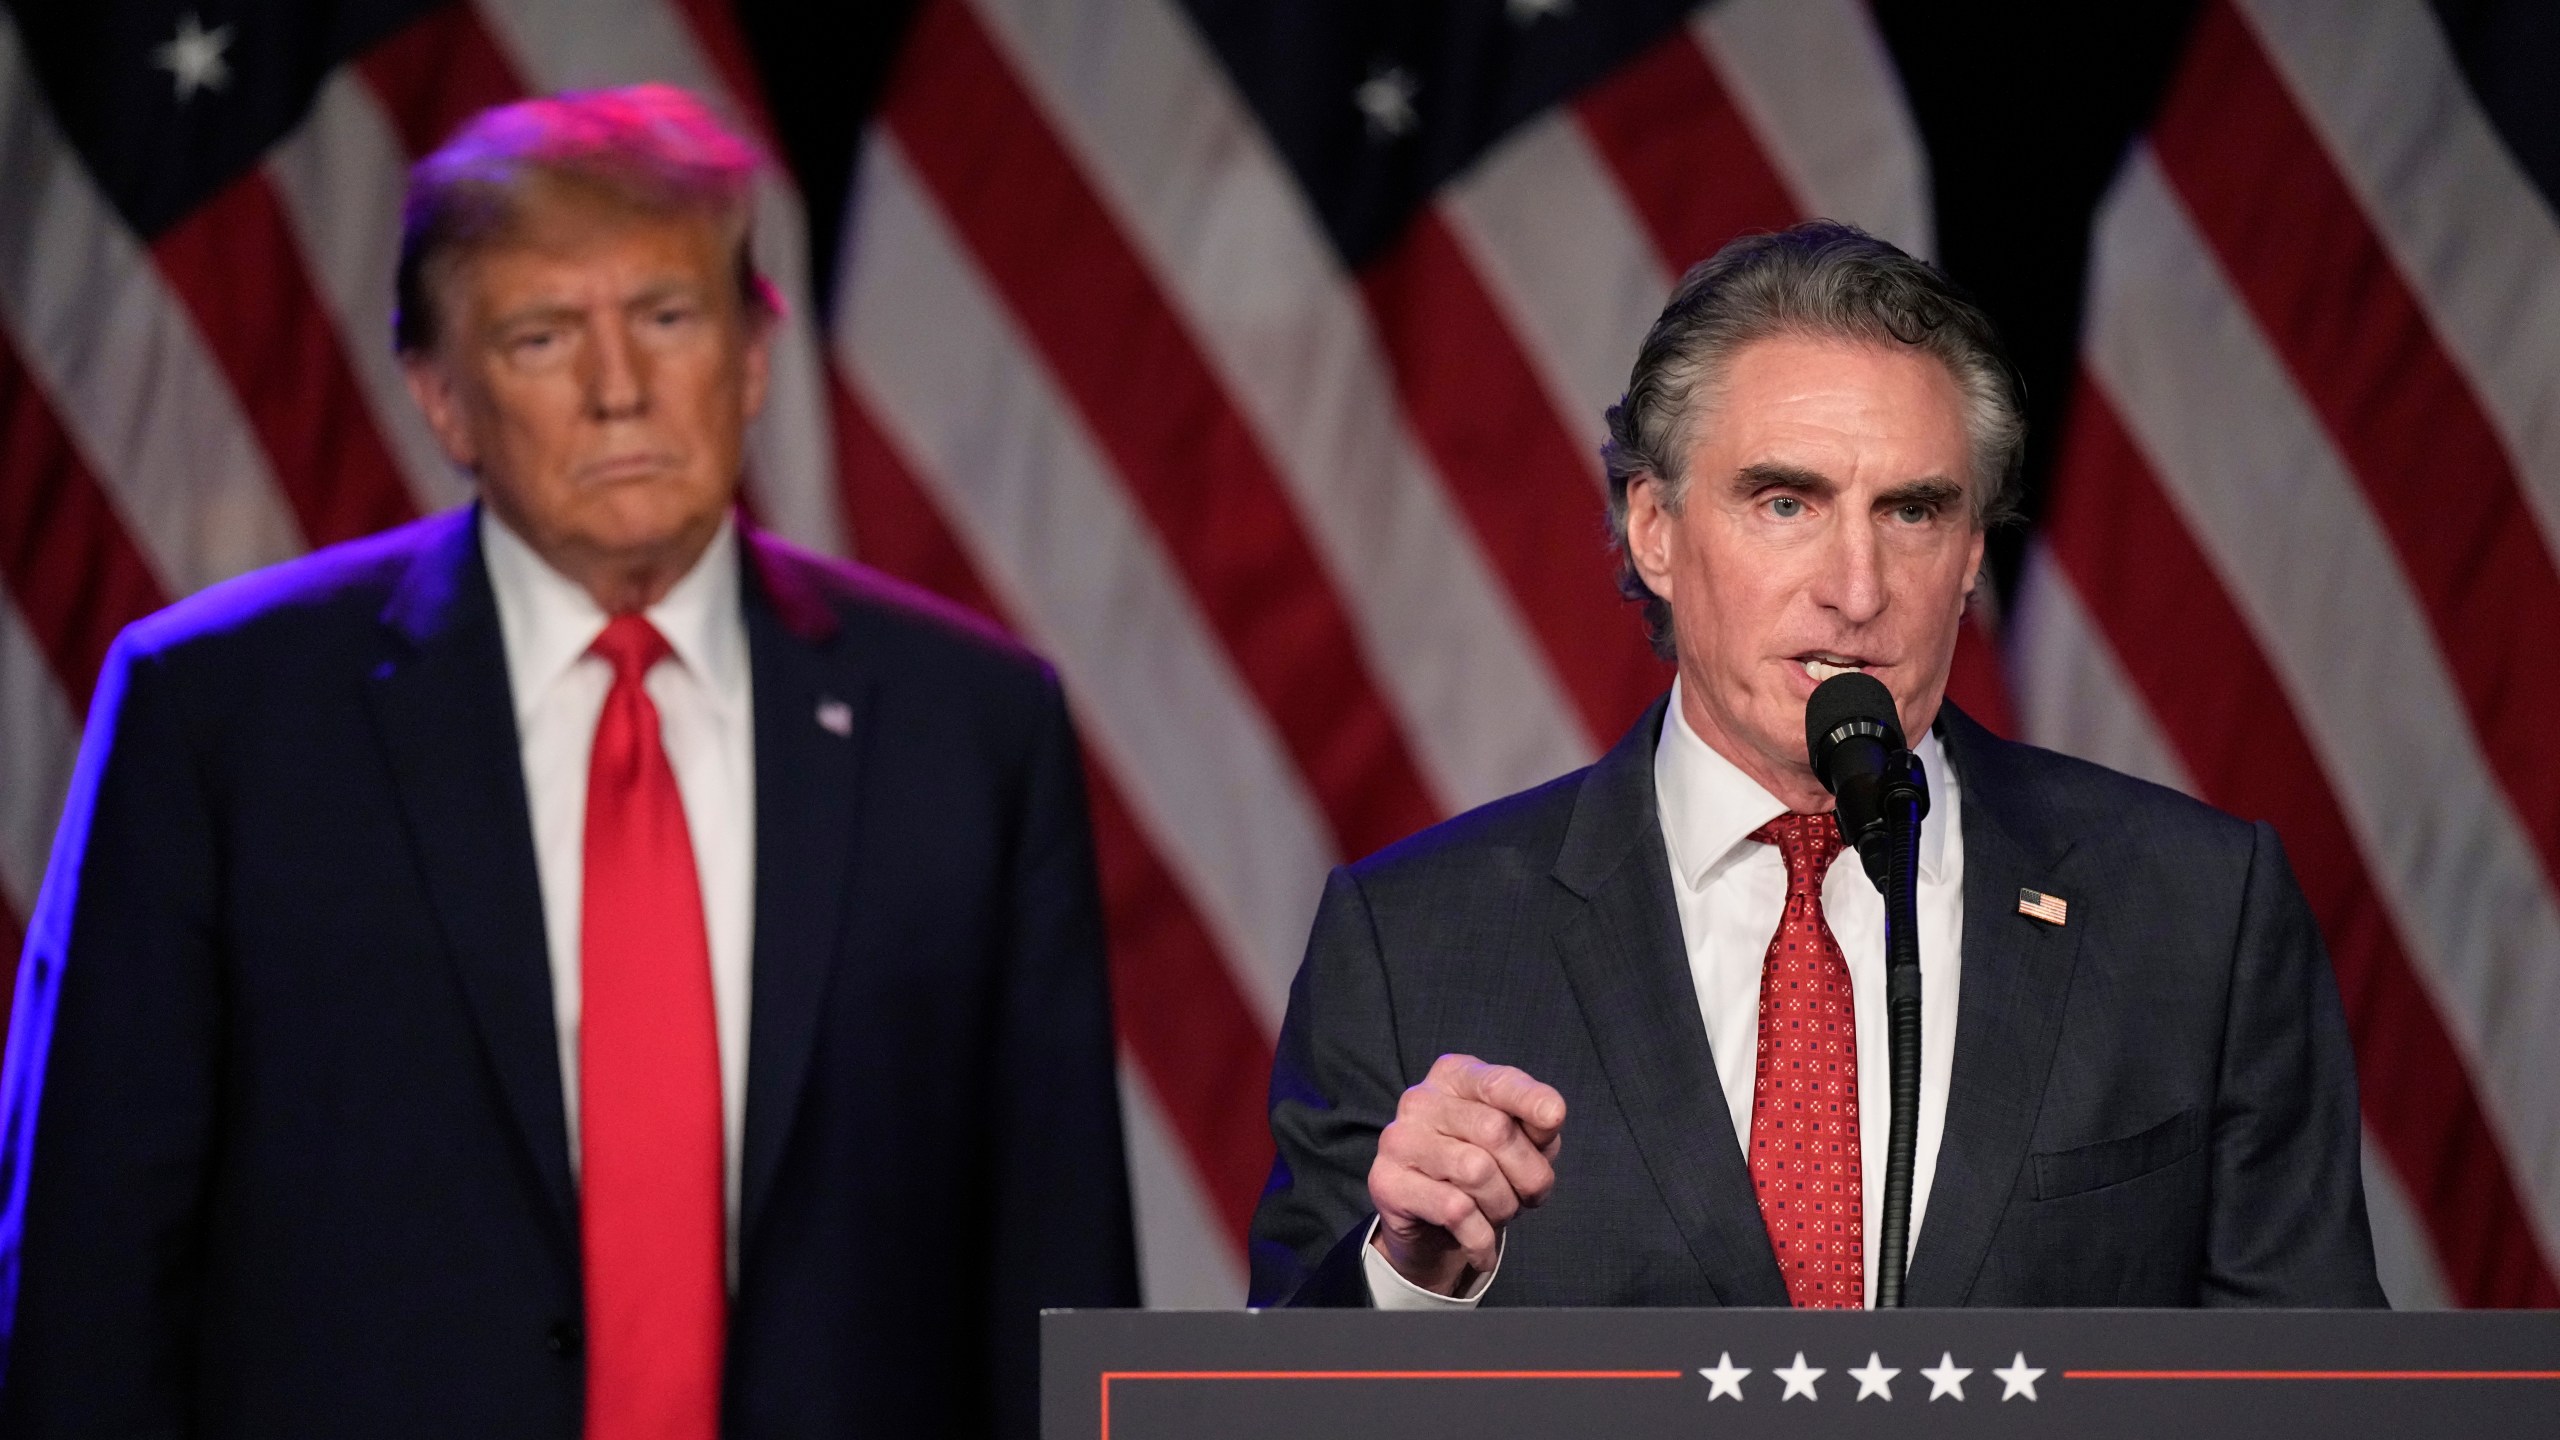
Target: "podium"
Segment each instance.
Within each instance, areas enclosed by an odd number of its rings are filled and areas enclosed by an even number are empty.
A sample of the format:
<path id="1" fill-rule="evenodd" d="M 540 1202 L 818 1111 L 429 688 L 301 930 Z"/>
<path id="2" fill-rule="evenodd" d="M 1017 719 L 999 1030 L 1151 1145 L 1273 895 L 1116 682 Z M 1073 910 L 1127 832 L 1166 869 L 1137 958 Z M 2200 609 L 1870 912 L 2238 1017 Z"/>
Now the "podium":
<path id="1" fill-rule="evenodd" d="M 2067 1435 L 2253 1440 L 2292 1436 L 2560 1436 L 2560 1312 L 2063 1311 L 1485 1310 L 1466 1315 L 1360 1311 L 1046 1312 L 1042 1322 L 1042 1434 L 1048 1440 L 1459 1439 L 1528 1437 L 1981 1436 Z"/>

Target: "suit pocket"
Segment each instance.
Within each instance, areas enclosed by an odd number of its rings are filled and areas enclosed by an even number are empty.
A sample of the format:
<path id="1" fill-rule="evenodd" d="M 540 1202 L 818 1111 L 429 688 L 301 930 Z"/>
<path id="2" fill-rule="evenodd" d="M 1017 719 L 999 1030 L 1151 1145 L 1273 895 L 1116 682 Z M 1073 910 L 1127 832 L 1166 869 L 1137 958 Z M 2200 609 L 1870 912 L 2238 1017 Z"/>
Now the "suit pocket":
<path id="1" fill-rule="evenodd" d="M 2138 1133 L 2058 1152 L 2033 1154 L 2035 1195 L 2038 1200 L 2056 1199 L 2135 1179 L 2176 1163 L 2199 1148 L 2206 1134 L 2205 1116 L 2199 1107 L 2190 1107 Z"/>

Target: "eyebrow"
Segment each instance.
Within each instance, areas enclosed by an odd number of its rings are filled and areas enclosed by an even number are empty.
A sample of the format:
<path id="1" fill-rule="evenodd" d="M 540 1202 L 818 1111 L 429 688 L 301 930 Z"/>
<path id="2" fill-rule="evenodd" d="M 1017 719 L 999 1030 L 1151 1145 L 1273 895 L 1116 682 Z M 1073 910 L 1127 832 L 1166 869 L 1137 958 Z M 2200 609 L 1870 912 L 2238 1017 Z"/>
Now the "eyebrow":
<path id="1" fill-rule="evenodd" d="M 1737 494 L 1748 496 L 1771 490 L 1786 490 L 1826 495 L 1837 489 L 1836 482 L 1821 472 L 1777 462 L 1761 462 L 1746 466 L 1736 472 L 1732 487 Z M 1965 492 L 1959 483 L 1941 476 L 1929 476 L 1898 484 L 1877 497 L 1877 505 L 1887 510 L 1914 503 L 1948 506 L 1961 501 Z"/>

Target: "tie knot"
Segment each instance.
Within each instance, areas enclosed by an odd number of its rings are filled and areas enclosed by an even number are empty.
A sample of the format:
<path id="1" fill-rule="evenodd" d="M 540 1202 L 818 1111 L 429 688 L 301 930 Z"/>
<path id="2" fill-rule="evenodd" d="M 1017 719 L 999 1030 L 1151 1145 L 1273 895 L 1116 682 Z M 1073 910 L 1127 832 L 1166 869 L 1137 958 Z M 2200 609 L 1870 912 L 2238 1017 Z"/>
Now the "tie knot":
<path id="1" fill-rule="evenodd" d="M 614 668 L 616 684 L 641 680 L 660 661 L 673 653 L 669 642 L 640 614 L 622 614 L 614 617 L 590 647 L 590 652 L 603 658 Z"/>
<path id="2" fill-rule="evenodd" d="M 1810 884 L 1818 888 L 1830 865 L 1845 846 L 1834 813 L 1807 814 L 1787 813 L 1752 832 L 1749 839 L 1777 847 L 1786 866 L 1791 887 Z"/>

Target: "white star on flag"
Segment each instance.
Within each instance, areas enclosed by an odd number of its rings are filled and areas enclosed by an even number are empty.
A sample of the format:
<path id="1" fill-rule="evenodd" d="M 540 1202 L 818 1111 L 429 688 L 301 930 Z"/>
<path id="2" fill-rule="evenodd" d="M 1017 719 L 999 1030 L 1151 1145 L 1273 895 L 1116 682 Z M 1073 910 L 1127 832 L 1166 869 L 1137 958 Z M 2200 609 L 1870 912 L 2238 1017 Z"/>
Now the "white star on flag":
<path id="1" fill-rule="evenodd" d="M 1402 67 L 1390 66 L 1373 70 L 1368 78 L 1355 90 L 1354 102 L 1366 117 L 1372 139 L 1394 138 L 1409 132 L 1419 121 L 1413 102 L 1419 90 L 1418 82 Z"/>
<path id="2" fill-rule="evenodd" d="M 1936 1367 L 1925 1368 L 1919 1372 L 1931 1382 L 1931 1402 L 1950 1394 L 1960 1402 L 1964 1400 L 1963 1381 L 1974 1372 L 1969 1368 L 1957 1367 L 1952 1360 L 1951 1352 L 1942 1352 L 1942 1359 Z"/>
<path id="3" fill-rule="evenodd" d="M 151 63 L 172 73 L 175 99 L 183 105 L 200 89 L 218 91 L 225 89 L 231 74 L 223 54 L 233 35 L 233 26 L 225 24 L 209 32 L 203 29 L 197 15 L 190 12 L 181 17 L 173 38 L 154 49 Z"/>
<path id="4" fill-rule="evenodd" d="M 1802 1351 L 1795 1354 L 1792 1366 L 1773 1370 L 1772 1374 L 1783 1381 L 1785 1386 L 1781 1402 L 1795 1398 L 1800 1394 L 1810 1401 L 1818 1400 L 1814 1383 L 1827 1370 L 1808 1366 Z"/>
<path id="5" fill-rule="evenodd" d="M 1864 1367 L 1853 1368 L 1844 1372 L 1858 1382 L 1859 1388 L 1856 1399 L 1861 1402 L 1872 1396 L 1891 1402 L 1890 1381 L 1900 1373 L 1899 1368 L 1882 1366 L 1879 1354 L 1873 1351 Z"/>
<path id="6" fill-rule="evenodd" d="M 2032 1368 L 2027 1366 L 2022 1352 L 2018 1352 L 2009 1367 L 1993 1369 L 1992 1373 L 2003 1382 L 2003 1402 L 2022 1394 L 2031 1402 L 2039 1400 L 2034 1384 L 2046 1371 L 2041 1368 Z"/>
<path id="7" fill-rule="evenodd" d="M 1718 1398 L 1733 1398 L 1738 1402 L 1743 1399 L 1740 1389 L 1740 1381 L 1753 1371 L 1747 1367 L 1738 1367 L 1733 1364 L 1729 1352 L 1721 1352 L 1718 1366 L 1711 1369 L 1702 1367 L 1698 1373 L 1709 1380 L 1711 1387 L 1709 1403 Z"/>

